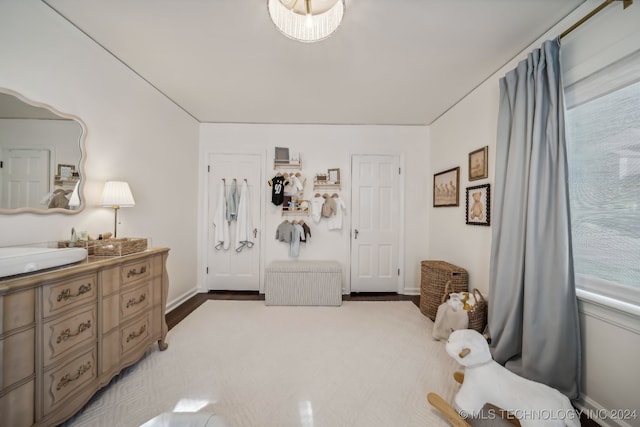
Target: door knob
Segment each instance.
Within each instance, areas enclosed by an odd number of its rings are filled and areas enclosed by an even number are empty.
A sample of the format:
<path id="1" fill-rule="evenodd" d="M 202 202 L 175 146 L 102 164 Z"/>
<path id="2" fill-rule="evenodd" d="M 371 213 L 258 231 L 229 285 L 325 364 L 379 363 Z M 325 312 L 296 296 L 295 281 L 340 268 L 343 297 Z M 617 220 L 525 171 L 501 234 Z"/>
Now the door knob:
<path id="1" fill-rule="evenodd" d="M 354 232 L 354 236 L 356 240 L 358 237 L 359 232 L 358 229 L 355 229 Z"/>

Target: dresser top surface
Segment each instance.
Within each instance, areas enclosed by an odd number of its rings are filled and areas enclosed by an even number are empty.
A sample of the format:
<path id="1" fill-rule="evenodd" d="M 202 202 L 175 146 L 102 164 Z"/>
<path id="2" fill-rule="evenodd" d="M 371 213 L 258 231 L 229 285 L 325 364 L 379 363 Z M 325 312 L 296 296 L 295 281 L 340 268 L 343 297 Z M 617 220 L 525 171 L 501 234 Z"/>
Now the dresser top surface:
<path id="1" fill-rule="evenodd" d="M 0 278 L 0 296 L 12 292 L 25 288 L 37 286 L 43 283 L 63 278 L 66 276 L 85 273 L 91 273 L 106 268 L 145 258 L 149 256 L 161 254 L 169 252 L 170 248 L 151 248 L 144 251 L 122 256 L 89 256 L 86 260 L 73 264 L 35 272 Z"/>

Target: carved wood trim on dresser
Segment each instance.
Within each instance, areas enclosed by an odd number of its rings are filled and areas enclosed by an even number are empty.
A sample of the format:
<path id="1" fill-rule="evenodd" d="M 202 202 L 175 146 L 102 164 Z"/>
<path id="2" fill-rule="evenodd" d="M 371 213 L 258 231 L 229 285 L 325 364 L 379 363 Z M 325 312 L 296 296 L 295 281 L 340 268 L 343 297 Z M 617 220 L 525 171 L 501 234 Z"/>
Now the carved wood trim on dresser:
<path id="1" fill-rule="evenodd" d="M 0 280 L 0 426 L 24 427 L 57 425 L 74 415 L 95 393 L 123 369 L 139 360 L 156 341 L 160 350 L 168 348 L 165 340 L 168 329 L 165 318 L 168 290 L 168 277 L 166 266 L 169 248 L 154 248 L 143 252 L 119 257 L 91 257 L 85 262 L 44 272 L 15 276 Z"/>

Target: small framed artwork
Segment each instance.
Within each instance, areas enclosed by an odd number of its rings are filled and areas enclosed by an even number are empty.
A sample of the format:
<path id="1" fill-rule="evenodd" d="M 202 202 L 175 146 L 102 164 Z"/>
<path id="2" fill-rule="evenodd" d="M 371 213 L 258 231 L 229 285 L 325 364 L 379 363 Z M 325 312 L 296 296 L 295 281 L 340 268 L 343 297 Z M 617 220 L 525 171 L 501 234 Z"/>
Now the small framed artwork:
<path id="1" fill-rule="evenodd" d="M 469 153 L 469 181 L 472 181 L 487 178 L 488 176 L 488 145 L 482 148 Z"/>
<path id="2" fill-rule="evenodd" d="M 277 164 L 284 164 L 289 163 L 290 160 L 289 155 L 289 149 L 285 147 L 275 147 L 275 153 L 274 162 Z"/>
<path id="3" fill-rule="evenodd" d="M 459 206 L 459 179 L 460 167 L 456 167 L 445 171 L 434 174 L 433 191 L 433 207 Z"/>
<path id="4" fill-rule="evenodd" d="M 490 183 L 466 188 L 466 224 L 488 226 L 490 225 Z"/>
<path id="5" fill-rule="evenodd" d="M 328 181 L 335 184 L 340 184 L 340 170 L 341 169 L 338 168 L 334 169 L 328 169 Z"/>
<path id="6" fill-rule="evenodd" d="M 76 171 L 75 166 L 73 165 L 62 164 L 58 164 L 57 167 L 58 176 L 62 178 L 69 178 L 73 176 Z"/>

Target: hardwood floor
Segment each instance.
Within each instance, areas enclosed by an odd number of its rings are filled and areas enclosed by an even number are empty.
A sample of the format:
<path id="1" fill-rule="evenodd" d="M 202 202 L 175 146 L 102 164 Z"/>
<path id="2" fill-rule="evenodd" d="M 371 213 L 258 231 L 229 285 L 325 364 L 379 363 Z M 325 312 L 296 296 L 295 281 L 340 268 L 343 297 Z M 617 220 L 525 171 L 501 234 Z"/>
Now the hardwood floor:
<path id="1" fill-rule="evenodd" d="M 208 300 L 212 299 L 217 300 L 264 300 L 264 295 L 254 291 L 210 291 L 207 293 L 200 293 L 195 295 L 191 298 L 166 315 L 166 319 L 169 329 L 173 328 L 176 325 L 202 304 Z M 403 300 L 412 301 L 418 308 L 420 295 L 401 295 L 394 293 L 353 293 L 349 295 L 343 295 L 343 301 L 396 301 Z M 601 427 L 596 422 L 583 416 L 581 416 L 581 427 Z"/>

